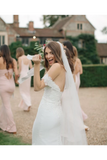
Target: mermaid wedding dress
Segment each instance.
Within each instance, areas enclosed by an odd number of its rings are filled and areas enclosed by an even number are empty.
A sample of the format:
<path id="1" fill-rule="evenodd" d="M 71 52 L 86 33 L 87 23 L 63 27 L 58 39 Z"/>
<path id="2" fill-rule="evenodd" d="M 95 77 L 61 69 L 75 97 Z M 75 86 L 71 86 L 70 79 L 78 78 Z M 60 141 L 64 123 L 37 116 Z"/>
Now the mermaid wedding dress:
<path id="1" fill-rule="evenodd" d="M 58 42 L 60 46 L 61 50 L 63 63 L 66 71 L 66 78 L 65 87 L 63 92 L 61 92 L 59 86 L 57 86 L 53 80 L 46 74 L 43 78 L 45 83 L 44 94 L 40 103 L 36 117 L 36 118 L 33 125 L 32 134 L 32 144 L 35 145 L 82 145 L 86 145 L 87 141 L 84 127 L 81 109 L 78 96 L 71 71 L 62 45 L 60 42 Z"/>
<path id="2" fill-rule="evenodd" d="M 60 90 L 59 86 L 56 85 L 54 81 L 52 81 L 51 77 L 47 76 L 49 75 L 47 73 L 43 78 L 46 86 L 44 90 L 44 94 L 41 101 L 39 106 L 38 111 L 36 118 L 34 122 L 32 133 L 32 144 L 35 145 L 60 145 L 62 144 L 61 139 L 61 118 L 62 114 L 61 101 L 62 92 Z"/>

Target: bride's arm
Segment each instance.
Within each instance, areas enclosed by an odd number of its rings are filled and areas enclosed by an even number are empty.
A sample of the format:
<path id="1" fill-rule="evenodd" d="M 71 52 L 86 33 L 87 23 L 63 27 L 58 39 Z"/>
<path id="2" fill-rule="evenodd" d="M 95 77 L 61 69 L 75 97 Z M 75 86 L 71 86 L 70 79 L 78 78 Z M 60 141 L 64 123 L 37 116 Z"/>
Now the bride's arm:
<path id="1" fill-rule="evenodd" d="M 39 55 L 35 55 L 37 56 L 33 57 L 32 61 L 34 62 L 34 90 L 37 91 L 38 91 L 44 88 L 45 86 L 44 79 L 40 80 L 40 66 L 41 56 Z M 51 76 L 52 81 L 53 80 L 60 74 L 61 68 L 60 64 L 56 63 L 52 65 L 52 66 L 47 73 L 50 78 Z"/>

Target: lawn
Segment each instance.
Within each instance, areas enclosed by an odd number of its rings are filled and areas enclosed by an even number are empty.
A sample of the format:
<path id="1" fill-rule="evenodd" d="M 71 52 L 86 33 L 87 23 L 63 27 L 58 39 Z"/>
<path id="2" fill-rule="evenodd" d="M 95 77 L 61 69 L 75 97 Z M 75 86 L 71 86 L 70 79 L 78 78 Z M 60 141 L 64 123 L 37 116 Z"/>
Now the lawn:
<path id="1" fill-rule="evenodd" d="M 15 135 L 10 134 L 3 132 L 0 131 L 0 145 L 30 145 L 28 144 L 23 142 L 21 138 L 15 137 Z"/>

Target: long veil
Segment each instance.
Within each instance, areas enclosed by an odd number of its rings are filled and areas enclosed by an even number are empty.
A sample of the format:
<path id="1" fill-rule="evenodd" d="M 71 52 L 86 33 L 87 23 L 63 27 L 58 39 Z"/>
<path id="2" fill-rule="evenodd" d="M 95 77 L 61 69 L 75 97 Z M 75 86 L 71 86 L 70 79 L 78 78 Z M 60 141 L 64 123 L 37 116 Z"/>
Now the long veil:
<path id="1" fill-rule="evenodd" d="M 67 59 L 62 45 L 60 42 L 56 42 L 59 43 L 61 50 L 63 63 L 66 71 L 66 78 L 65 87 L 64 91 L 62 95 L 62 112 L 63 110 L 62 119 L 62 124 L 61 133 L 62 143 L 65 145 L 86 145 L 87 143 L 86 135 L 85 131 L 84 126 L 80 104 L 78 96 L 75 85 L 73 78 L 73 76 Z"/>

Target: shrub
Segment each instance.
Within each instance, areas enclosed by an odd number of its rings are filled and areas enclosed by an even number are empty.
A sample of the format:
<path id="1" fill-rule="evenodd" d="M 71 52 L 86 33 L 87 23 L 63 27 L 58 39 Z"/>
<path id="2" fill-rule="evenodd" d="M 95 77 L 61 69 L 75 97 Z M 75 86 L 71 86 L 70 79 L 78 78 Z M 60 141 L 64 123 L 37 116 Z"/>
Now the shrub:
<path id="1" fill-rule="evenodd" d="M 11 56 L 17 60 L 16 57 L 16 50 L 18 47 L 22 47 L 24 49 L 25 53 L 25 55 L 30 54 L 30 55 L 34 55 L 35 53 L 34 47 L 33 44 L 31 43 L 33 45 L 30 46 L 24 46 L 23 47 L 22 42 L 18 41 L 16 42 L 11 43 L 11 45 L 9 45 L 10 50 L 11 54 Z"/>
<path id="2" fill-rule="evenodd" d="M 83 73 L 80 78 L 81 78 L 81 83 L 80 87 L 107 87 L 107 65 L 102 65 L 98 64 L 100 65 L 83 65 Z"/>
<path id="3" fill-rule="evenodd" d="M 44 76 L 45 70 L 46 69 L 44 69 L 40 71 L 40 78 L 42 78 Z M 34 77 L 33 75 L 31 78 L 31 87 L 35 86 L 34 85 L 33 81 Z"/>
<path id="4" fill-rule="evenodd" d="M 76 37 L 70 37 L 72 36 L 66 37 L 66 38 L 71 41 L 72 45 L 73 45 L 77 48 L 78 52 L 78 55 L 81 60 L 82 64 L 99 64 L 100 62 L 100 60 L 97 52 L 96 45 L 96 41 L 93 35 L 87 34 L 81 34 Z M 83 40 L 84 44 L 83 48 L 79 48 L 78 46 L 79 40 Z"/>

